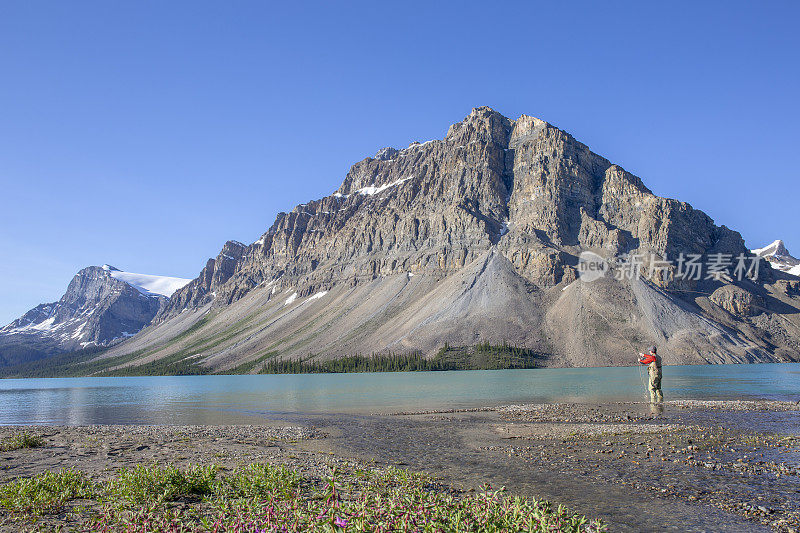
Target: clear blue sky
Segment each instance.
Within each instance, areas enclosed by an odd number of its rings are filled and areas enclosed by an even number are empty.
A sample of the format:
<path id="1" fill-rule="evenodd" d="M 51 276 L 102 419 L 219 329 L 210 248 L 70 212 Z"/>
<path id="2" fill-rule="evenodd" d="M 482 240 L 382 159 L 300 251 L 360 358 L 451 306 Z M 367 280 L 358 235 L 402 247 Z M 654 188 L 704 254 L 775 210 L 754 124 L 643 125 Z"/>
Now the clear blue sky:
<path id="1" fill-rule="evenodd" d="M 335 190 L 351 164 L 385 146 L 405 147 L 412 141 L 439 138 L 475 106 L 488 105 L 513 118 L 525 112 L 564 128 L 599 153 L 640 176 L 655 193 L 687 201 L 741 233 L 752 248 L 782 237 L 791 251 L 800 255 L 798 168 L 800 5 L 796 2 L 380 2 L 103 2 L 2 2 L 0 8 L 0 321 L 3 325 L 38 303 L 58 299 L 75 272 L 86 265 L 109 263 L 134 272 L 194 277 L 228 238 L 250 243 L 271 225 L 277 212 Z"/>

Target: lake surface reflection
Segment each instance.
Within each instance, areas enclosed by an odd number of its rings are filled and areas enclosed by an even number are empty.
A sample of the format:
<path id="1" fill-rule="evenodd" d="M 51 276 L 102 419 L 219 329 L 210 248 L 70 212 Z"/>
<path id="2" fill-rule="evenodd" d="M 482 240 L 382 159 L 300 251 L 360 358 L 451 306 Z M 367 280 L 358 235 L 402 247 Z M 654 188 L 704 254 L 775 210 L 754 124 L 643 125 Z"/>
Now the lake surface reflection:
<path id="1" fill-rule="evenodd" d="M 641 401 L 646 400 L 645 371 L 635 367 L 392 373 L 219 376 L 206 376 L 15 379 L 0 380 L 0 424 L 229 424 L 258 423 L 271 415 L 326 413 L 372 413 L 491 406 L 511 403 Z M 663 387 L 666 399 L 708 399 L 759 398 L 800 401 L 800 363 L 784 364 L 683 366 L 665 366 Z"/>

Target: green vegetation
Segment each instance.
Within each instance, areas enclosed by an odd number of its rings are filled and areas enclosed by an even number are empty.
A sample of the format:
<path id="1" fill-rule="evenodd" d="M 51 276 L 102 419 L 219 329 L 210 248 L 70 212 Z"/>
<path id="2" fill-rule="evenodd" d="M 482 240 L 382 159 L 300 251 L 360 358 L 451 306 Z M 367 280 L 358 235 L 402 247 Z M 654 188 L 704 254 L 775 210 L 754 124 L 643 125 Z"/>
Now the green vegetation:
<path id="1" fill-rule="evenodd" d="M 243 467 L 235 471 L 233 475 L 223 479 L 223 492 L 235 498 L 261 498 L 273 494 L 283 498 L 291 498 L 300 486 L 302 479 L 297 473 L 289 469 L 266 464 L 255 463 Z"/>
<path id="2" fill-rule="evenodd" d="M 495 345 L 484 343 L 474 346 L 456 347 L 445 344 L 434 357 L 429 359 L 418 353 L 403 354 L 389 353 L 374 354 L 370 356 L 356 355 L 327 360 L 317 360 L 315 355 L 305 359 L 279 359 L 280 352 L 272 345 L 264 354 L 223 372 L 227 374 L 248 374 L 255 370 L 264 374 L 421 371 L 519 369 L 541 367 L 542 354 L 526 348 L 507 344 Z M 103 350 L 96 348 L 50 358 L 0 370 L 0 376 L 12 377 L 17 376 L 33 377 L 56 376 L 62 377 L 91 375 L 110 376 L 202 375 L 214 373 L 211 369 L 200 364 L 199 359 L 194 357 L 200 350 L 216 345 L 228 338 L 227 334 L 218 338 L 204 338 L 192 343 L 173 354 L 147 363 L 110 370 L 108 369 L 149 355 L 153 350 L 142 350 L 121 356 L 103 359 L 95 359 Z M 176 342 L 201 328 L 209 320 L 205 316 L 188 330 L 171 340 L 168 344 Z"/>
<path id="3" fill-rule="evenodd" d="M 335 373 L 358 372 L 389 372 L 402 371 L 445 370 L 451 369 L 442 366 L 439 361 L 427 359 L 420 354 L 376 354 L 368 357 L 358 355 L 322 361 L 282 360 L 274 359 L 267 362 L 261 372 L 269 374 L 302 373 Z"/>
<path id="4" fill-rule="evenodd" d="M 35 347 L 22 344 L 16 344 L 12 345 L 7 345 L 3 346 L 2 353 L 0 353 L 0 367 L 5 367 L 17 365 L 27 362 L 42 359 L 48 357 L 47 353 Z"/>
<path id="5" fill-rule="evenodd" d="M 435 360 L 441 360 L 447 366 L 451 366 L 457 369 L 482 370 L 536 368 L 543 359 L 543 355 L 530 349 L 504 343 L 500 345 L 492 345 L 487 342 L 470 347 L 452 347 L 446 343 L 436 355 Z"/>
<path id="6" fill-rule="evenodd" d="M 45 443 L 44 439 L 39 436 L 23 432 L 4 437 L 0 443 L 0 451 L 4 452 L 22 449 L 43 447 Z"/>
<path id="7" fill-rule="evenodd" d="M 18 514 L 27 515 L 36 515 L 59 512 L 67 501 L 78 499 L 88 499 L 96 496 L 98 492 L 96 484 L 90 481 L 83 473 L 70 469 L 63 469 L 56 472 L 46 472 L 32 478 L 22 479 L 0 486 L 0 506 Z"/>
<path id="8" fill-rule="evenodd" d="M 96 375 L 105 376 L 153 376 L 176 375 L 203 375 L 211 373 L 211 369 L 198 364 L 198 360 L 192 357 L 191 349 L 185 349 L 176 353 L 144 364 L 128 366 L 112 370 L 103 370 Z"/>
<path id="9" fill-rule="evenodd" d="M 96 357 L 105 350 L 105 348 L 91 347 L 82 350 L 38 359 L 10 366 L 0 367 L 0 377 L 51 377 L 55 376 L 64 377 L 88 374 L 87 370 L 90 365 L 88 361 Z"/>
<path id="10" fill-rule="evenodd" d="M 255 368 L 260 365 L 263 365 L 264 361 L 277 355 L 277 352 L 273 351 L 268 352 L 259 356 L 253 360 L 242 363 L 229 370 L 225 371 L 225 373 L 234 375 L 239 374 L 249 374 Z"/>
<path id="11" fill-rule="evenodd" d="M 470 347 L 452 347 L 446 344 L 433 358 L 429 359 L 418 353 L 406 354 L 374 354 L 370 356 L 357 355 L 323 361 L 309 360 L 281 360 L 273 358 L 265 363 L 261 373 L 273 374 L 294 373 L 323 373 L 421 371 L 472 370 L 487 370 L 517 368 L 537 368 L 541 355 L 529 349 L 506 344 L 496 345 L 485 343 Z"/>
<path id="12" fill-rule="evenodd" d="M 335 471 L 327 478 L 305 477 L 286 467 L 264 464 L 250 464 L 222 477 L 214 466 L 195 466 L 182 470 L 172 466 L 140 466 L 120 472 L 110 480 L 100 482 L 72 469 L 46 473 L 0 485 L 0 505 L 5 509 L 10 522 L 19 526 L 36 525 L 41 529 L 61 529 L 65 520 L 78 531 L 171 531 L 194 532 L 227 531 L 254 532 L 277 531 L 373 531 L 377 532 L 400 531 L 489 532 L 512 531 L 587 533 L 605 531 L 605 525 L 548 503 L 507 496 L 500 491 L 467 495 L 452 490 L 425 476 L 398 469 Z"/>
<path id="13" fill-rule="evenodd" d="M 97 359 L 108 347 L 90 347 L 77 351 L 58 355 L 9 367 L 0 367 L 0 377 L 68 377 L 94 375 L 177 375 L 209 373 L 203 367 L 187 357 L 196 352 L 190 352 L 195 346 L 191 345 L 173 356 L 142 365 L 110 371 L 108 369 L 139 359 L 187 338 L 203 327 L 210 320 L 210 314 L 206 314 L 189 328 L 157 348 L 139 350 L 119 356 Z"/>
<path id="14" fill-rule="evenodd" d="M 160 503 L 164 501 L 171 501 L 182 495 L 203 495 L 210 494 L 215 487 L 216 470 L 214 466 L 203 467 L 195 466 L 182 471 L 173 466 L 162 467 L 138 465 L 132 469 L 123 469 L 110 485 L 109 490 L 114 497 L 132 504 L 145 504 L 149 502 Z"/>
<path id="15" fill-rule="evenodd" d="M 253 313 L 230 326 L 226 330 L 210 336 L 204 336 L 194 340 L 171 355 L 143 364 L 127 366 L 119 369 L 102 371 L 99 375 L 108 376 L 147 376 L 170 375 L 203 375 L 213 373 L 211 369 L 199 364 L 199 360 L 193 356 L 217 347 L 234 338 L 241 333 L 258 326 L 259 322 L 254 322 L 257 317 L 257 313 Z M 164 346 L 160 346 L 158 350 L 171 345 L 188 337 L 202 328 L 210 319 L 210 314 L 205 316 L 189 329 L 172 339 Z M 265 359 L 273 356 L 277 352 L 269 352 L 254 361 L 242 364 L 226 373 L 241 374 L 247 373 Z M 136 358 L 155 353 L 155 348 L 144 353 L 137 354 Z M 113 365 L 106 365 L 107 368 Z"/>
<path id="16" fill-rule="evenodd" d="M 102 368 L 96 370 L 101 376 L 190 375 L 199 375 L 211 373 L 208 369 L 200 365 L 192 356 L 199 352 L 198 346 L 206 342 L 204 338 L 192 343 L 173 354 L 144 364 L 128 366 L 112 370 L 107 369 L 152 354 L 159 350 L 166 348 L 188 338 L 199 330 L 209 322 L 212 315 L 208 313 L 201 318 L 190 327 L 173 338 L 166 343 L 155 348 L 142 350 L 121 356 L 115 361 L 106 360 Z"/>

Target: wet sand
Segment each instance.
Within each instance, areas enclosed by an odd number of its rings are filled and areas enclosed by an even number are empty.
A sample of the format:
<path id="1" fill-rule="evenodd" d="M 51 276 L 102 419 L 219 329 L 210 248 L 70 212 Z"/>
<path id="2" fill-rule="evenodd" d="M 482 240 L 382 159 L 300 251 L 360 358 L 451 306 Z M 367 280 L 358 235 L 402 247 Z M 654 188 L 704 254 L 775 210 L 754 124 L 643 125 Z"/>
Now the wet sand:
<path id="1" fill-rule="evenodd" d="M 291 465 L 311 475 L 324 477 L 334 465 L 389 464 L 429 473 L 459 491 L 479 490 L 486 484 L 523 496 L 550 500 L 592 517 L 602 517 L 613 531 L 799 531 L 800 521 L 800 405 L 786 402 L 667 402 L 662 412 L 652 412 L 648 403 L 522 405 L 460 411 L 366 415 L 282 415 L 258 425 L 204 426 L 144 426 L 32 427 L 27 430 L 45 437 L 46 447 L 0 453 L 0 482 L 64 467 L 75 467 L 101 479 L 122 467 L 139 463 L 212 464 L 228 469 L 244 463 L 266 461 Z M 1 427 L 0 438 L 20 428 Z"/>

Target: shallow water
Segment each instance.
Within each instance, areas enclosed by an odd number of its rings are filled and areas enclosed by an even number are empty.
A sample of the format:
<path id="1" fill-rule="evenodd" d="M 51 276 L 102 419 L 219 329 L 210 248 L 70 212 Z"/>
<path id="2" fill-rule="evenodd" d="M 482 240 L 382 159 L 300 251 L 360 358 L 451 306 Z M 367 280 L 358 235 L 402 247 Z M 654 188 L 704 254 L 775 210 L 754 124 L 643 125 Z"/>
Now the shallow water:
<path id="1" fill-rule="evenodd" d="M 204 376 L 18 379 L 0 380 L 0 424 L 202 424 L 257 423 L 267 417 L 295 413 L 365 413 L 467 408 L 515 403 L 640 401 L 646 398 L 646 372 L 636 367 L 393 373 L 226 376 Z M 800 397 L 800 363 L 784 364 L 683 366 L 665 366 L 663 386 L 666 399 L 725 399 L 760 398 L 797 401 Z"/>

